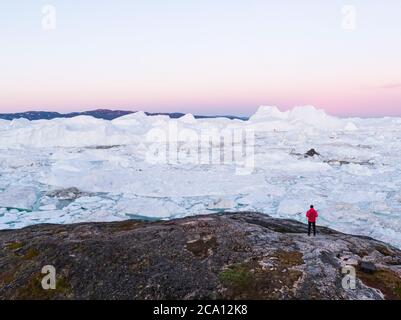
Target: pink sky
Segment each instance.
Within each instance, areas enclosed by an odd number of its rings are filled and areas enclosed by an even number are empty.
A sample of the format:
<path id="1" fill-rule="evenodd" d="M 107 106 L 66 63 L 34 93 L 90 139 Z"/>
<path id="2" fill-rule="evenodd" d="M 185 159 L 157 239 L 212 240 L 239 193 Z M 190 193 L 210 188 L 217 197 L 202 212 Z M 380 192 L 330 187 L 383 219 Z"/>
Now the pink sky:
<path id="1" fill-rule="evenodd" d="M 385 7 L 379 0 L 368 0 L 355 3 L 356 23 L 354 30 L 343 29 L 343 4 L 337 1 L 305 0 L 297 2 L 286 0 L 281 1 L 257 0 L 239 2 L 224 0 L 195 2 L 148 0 L 139 3 L 127 0 L 103 3 L 91 0 L 70 6 L 67 1 L 56 2 L 57 26 L 55 30 L 44 30 L 41 26 L 43 1 L 33 0 L 28 2 L 8 1 L 0 13 L 0 38 L 3 42 L 0 59 L 0 112 L 15 112 L 31 110 L 47 110 L 64 112 L 103 108 L 141 110 L 155 112 L 189 112 L 199 114 L 227 114 L 250 115 L 261 105 L 275 105 L 284 110 L 298 105 L 313 105 L 335 115 L 346 116 L 370 116 L 401 115 L 401 43 L 399 39 L 401 27 L 401 0 L 387 0 Z"/>

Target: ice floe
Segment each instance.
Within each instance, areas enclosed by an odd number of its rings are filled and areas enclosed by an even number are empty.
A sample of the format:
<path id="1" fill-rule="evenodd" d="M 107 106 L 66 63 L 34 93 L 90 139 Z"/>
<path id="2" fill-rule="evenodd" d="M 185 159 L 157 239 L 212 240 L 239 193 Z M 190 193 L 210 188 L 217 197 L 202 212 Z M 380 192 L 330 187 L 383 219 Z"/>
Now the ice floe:
<path id="1" fill-rule="evenodd" d="M 86 116 L 64 119 L 30 121 L 26 120 L 0 121 L 0 229 L 18 228 L 39 223 L 73 223 L 87 221 L 110 221 L 139 218 L 164 219 L 223 211 L 259 211 L 273 216 L 305 221 L 304 212 L 312 202 L 320 212 L 319 223 L 346 232 L 368 235 L 401 247 L 401 118 L 362 119 L 358 118 L 337 118 L 308 105 L 283 112 L 275 107 L 262 107 L 247 121 L 218 118 L 195 119 L 190 113 L 179 119 L 171 119 L 167 116 L 148 116 L 142 111 L 109 121 Z M 209 149 L 202 149 L 202 143 L 217 151 L 223 142 L 202 134 L 211 132 L 226 133 L 236 129 L 256 131 L 252 145 L 253 155 L 242 160 L 253 165 L 252 170 L 239 173 L 235 163 L 209 161 Z M 150 152 L 155 152 L 162 161 L 149 161 Z M 174 158 L 164 158 L 174 147 L 178 156 Z M 304 156 L 313 147 L 320 155 Z M 166 144 L 174 133 L 178 139 L 171 145 Z"/>

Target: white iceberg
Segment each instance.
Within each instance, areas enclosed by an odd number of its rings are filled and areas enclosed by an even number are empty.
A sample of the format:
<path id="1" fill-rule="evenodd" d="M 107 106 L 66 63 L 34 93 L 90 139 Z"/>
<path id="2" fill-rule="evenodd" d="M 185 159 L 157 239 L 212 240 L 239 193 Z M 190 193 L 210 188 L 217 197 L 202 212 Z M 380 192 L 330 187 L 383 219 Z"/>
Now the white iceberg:
<path id="1" fill-rule="evenodd" d="M 399 194 L 401 177 L 401 118 L 337 118 L 309 105 L 282 112 L 276 107 L 261 107 L 248 121 L 214 118 L 196 119 L 190 113 L 179 119 L 171 119 L 167 116 L 148 116 L 143 112 L 134 113 L 110 121 L 84 116 L 69 119 L 0 121 L 0 229 L 18 228 L 39 223 L 71 223 L 87 221 L 111 221 L 144 217 L 155 219 L 165 219 L 221 211 L 257 211 L 278 217 L 305 221 L 304 212 L 313 203 L 320 212 L 319 224 L 328 226 L 346 232 L 368 235 L 401 247 L 401 198 Z M 209 154 L 209 149 L 199 150 L 200 142 L 207 141 L 213 153 L 221 147 L 221 141 L 197 140 L 197 135 L 212 129 L 218 133 L 225 130 L 255 130 L 255 140 L 249 144 L 252 154 L 240 160 L 250 160 L 252 169 L 239 176 L 236 162 L 211 161 L 213 154 Z M 183 161 L 181 156 L 176 159 L 167 156 L 159 162 L 151 163 L 147 158 L 149 149 L 164 157 L 174 145 L 166 145 L 173 129 L 177 129 L 177 152 L 199 155 L 198 162 Z M 76 188 L 76 197 L 59 198 L 49 195 L 49 191 Z M 151 129 L 164 135 L 164 139 L 147 140 L 147 135 Z M 313 148 L 322 156 L 304 157 L 304 153 Z"/>

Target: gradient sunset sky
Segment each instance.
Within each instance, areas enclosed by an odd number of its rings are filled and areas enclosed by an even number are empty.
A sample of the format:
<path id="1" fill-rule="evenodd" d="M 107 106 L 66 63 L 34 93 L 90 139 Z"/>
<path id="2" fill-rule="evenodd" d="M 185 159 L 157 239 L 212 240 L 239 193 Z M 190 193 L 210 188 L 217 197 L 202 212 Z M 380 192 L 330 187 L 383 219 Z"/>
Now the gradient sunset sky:
<path id="1" fill-rule="evenodd" d="M 179 111 L 200 114 L 227 114 L 250 115 L 261 105 L 275 105 L 283 110 L 300 105 L 314 105 L 332 114 L 343 116 L 364 116 L 401 115 L 401 0 L 332 0 L 328 1 L 316 0 L 200 0 L 116 0 L 104 1 L 86 0 L 78 1 L 56 0 L 0 0 L 0 112 L 12 112 L 34 110 L 78 111 L 99 108 L 124 109 L 167 112 Z M 43 8 L 48 3 L 56 8 L 56 30 L 42 29 Z M 344 28 L 344 5 L 353 5 L 356 11 L 355 29 Z"/>

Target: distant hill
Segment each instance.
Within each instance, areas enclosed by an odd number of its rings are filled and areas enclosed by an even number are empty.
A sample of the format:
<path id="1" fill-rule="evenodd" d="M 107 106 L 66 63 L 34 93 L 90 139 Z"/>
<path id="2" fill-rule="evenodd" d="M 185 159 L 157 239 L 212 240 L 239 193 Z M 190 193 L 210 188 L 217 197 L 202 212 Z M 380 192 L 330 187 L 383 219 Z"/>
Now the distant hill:
<path id="1" fill-rule="evenodd" d="M 30 120 L 41 120 L 45 119 L 48 120 L 56 118 L 71 118 L 77 116 L 83 115 L 92 116 L 96 118 L 108 120 L 112 120 L 125 115 L 134 113 L 138 111 L 113 110 L 103 109 L 97 109 L 97 110 L 78 112 L 65 113 L 42 111 L 31 111 L 19 113 L 8 113 L 0 114 L 0 119 L 9 120 L 24 118 Z M 247 120 L 247 117 L 240 117 L 227 115 L 223 116 L 211 116 L 193 115 L 197 119 L 210 118 L 223 117 L 233 119 Z M 162 115 L 166 115 L 172 118 L 179 118 L 185 115 L 184 113 L 154 113 L 144 112 L 150 116 Z"/>

